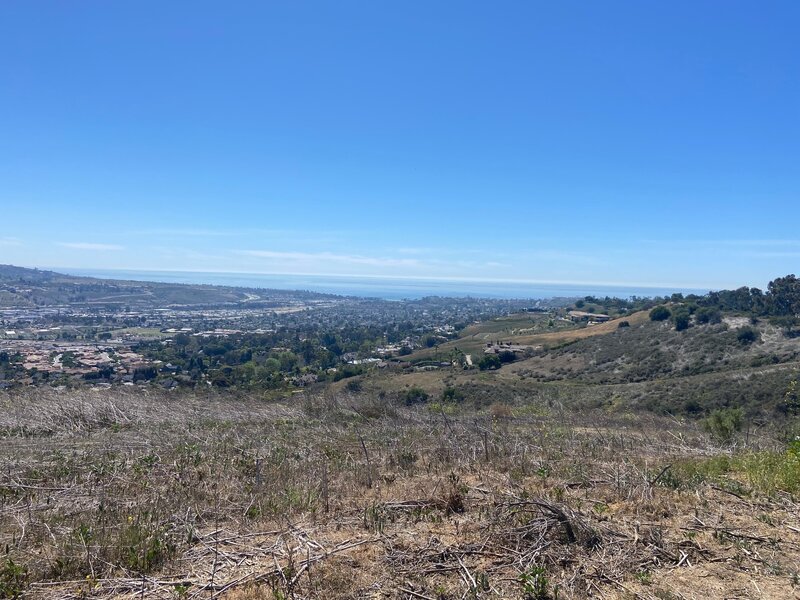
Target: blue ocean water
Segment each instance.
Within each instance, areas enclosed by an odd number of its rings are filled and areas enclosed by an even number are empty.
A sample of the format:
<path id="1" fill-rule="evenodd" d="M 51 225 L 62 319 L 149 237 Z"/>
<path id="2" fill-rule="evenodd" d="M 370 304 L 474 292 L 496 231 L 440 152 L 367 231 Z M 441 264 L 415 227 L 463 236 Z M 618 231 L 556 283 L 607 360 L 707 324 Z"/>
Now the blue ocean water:
<path id="1" fill-rule="evenodd" d="M 665 296 L 675 292 L 703 294 L 709 291 L 700 289 L 615 286 L 592 284 L 553 284 L 506 281 L 465 281 L 346 276 L 228 273 L 202 272 L 86 269 L 61 269 L 53 269 L 68 274 L 113 279 L 192 284 L 204 284 L 267 289 L 304 290 L 350 296 L 371 297 L 391 300 L 416 299 L 427 296 L 517 299 L 541 299 L 559 297 L 608 296 L 626 298 L 633 296 Z"/>

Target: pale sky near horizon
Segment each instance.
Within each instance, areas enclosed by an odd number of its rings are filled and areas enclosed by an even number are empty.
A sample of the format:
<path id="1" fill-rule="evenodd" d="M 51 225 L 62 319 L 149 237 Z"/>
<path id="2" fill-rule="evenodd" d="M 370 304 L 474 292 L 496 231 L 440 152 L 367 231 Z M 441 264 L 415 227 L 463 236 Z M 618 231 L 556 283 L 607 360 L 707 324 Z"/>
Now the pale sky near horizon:
<path id="1" fill-rule="evenodd" d="M 0 4 L 0 263 L 42 267 L 334 274 L 585 282 L 707 288 L 751 285 L 762 287 L 772 278 L 800 271 L 800 4 L 794 2 L 427 2 L 72 2 L 13 0 Z"/>

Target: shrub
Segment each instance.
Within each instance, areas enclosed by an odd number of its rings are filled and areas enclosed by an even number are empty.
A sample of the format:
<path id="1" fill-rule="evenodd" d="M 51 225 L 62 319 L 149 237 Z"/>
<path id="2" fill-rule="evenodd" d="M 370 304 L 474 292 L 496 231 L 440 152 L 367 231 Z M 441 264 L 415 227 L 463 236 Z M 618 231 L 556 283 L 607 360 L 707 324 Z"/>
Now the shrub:
<path id="1" fill-rule="evenodd" d="M 662 321 L 666 320 L 670 318 L 671 314 L 670 310 L 664 306 L 657 306 L 651 310 L 649 314 L 649 318 L 653 321 Z"/>
<path id="2" fill-rule="evenodd" d="M 737 333 L 737 339 L 740 343 L 744 345 L 748 345 L 758 340 L 759 336 L 758 331 L 751 327 L 747 326 L 739 329 Z"/>
<path id="3" fill-rule="evenodd" d="M 410 406 L 416 404 L 423 403 L 427 401 L 429 397 L 428 393 L 422 389 L 417 387 L 413 387 L 406 391 L 404 395 L 405 404 Z"/>
<path id="4" fill-rule="evenodd" d="M 519 579 L 522 586 L 524 600 L 547 600 L 551 598 L 550 585 L 544 567 L 533 566 L 521 574 Z"/>
<path id="5" fill-rule="evenodd" d="M 0 569 L 0 598 L 7 598 L 14 599 L 23 597 L 26 588 L 28 584 L 29 577 L 27 568 L 21 565 L 14 563 L 11 559 L 7 559 Z"/>
<path id="6" fill-rule="evenodd" d="M 447 513 L 452 514 L 456 513 L 460 514 L 465 512 L 464 495 L 468 492 L 469 488 L 461 483 L 459 476 L 453 472 L 448 477 L 450 485 L 448 491 L 443 499 L 443 504 Z"/>
<path id="7" fill-rule="evenodd" d="M 696 313 L 696 319 L 699 324 L 719 324 L 722 320 L 722 315 L 718 308 L 711 307 L 702 307 Z"/>
<path id="8" fill-rule="evenodd" d="M 734 409 L 730 408 L 714 410 L 706 419 L 703 424 L 705 430 L 711 434 L 714 438 L 723 443 L 730 443 L 733 439 L 735 433 L 741 430 L 743 422 L 743 411 L 739 408 Z"/>
<path id="9" fill-rule="evenodd" d="M 688 329 L 690 324 L 690 316 L 688 312 L 682 312 L 674 314 L 674 319 L 675 327 L 676 331 L 682 331 Z"/>
<path id="10" fill-rule="evenodd" d="M 455 388 L 451 387 L 447 387 L 442 393 L 441 399 L 445 402 L 454 402 L 459 403 L 465 401 L 465 396 L 464 392 Z"/>
<path id="11" fill-rule="evenodd" d="M 119 547 L 121 562 L 129 569 L 140 572 L 148 572 L 161 565 L 175 553 L 175 546 L 167 537 L 165 529 L 146 518 L 140 521 L 133 521 L 123 527 L 119 534 Z"/>

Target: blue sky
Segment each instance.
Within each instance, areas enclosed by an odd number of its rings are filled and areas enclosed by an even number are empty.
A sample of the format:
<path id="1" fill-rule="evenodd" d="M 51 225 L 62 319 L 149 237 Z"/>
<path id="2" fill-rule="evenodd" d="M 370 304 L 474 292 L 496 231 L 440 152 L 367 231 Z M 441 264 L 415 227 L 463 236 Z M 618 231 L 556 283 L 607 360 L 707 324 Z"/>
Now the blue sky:
<path id="1" fill-rule="evenodd" d="M 368 2 L 51 2 L 23 0 L 0 3 L 0 263 L 48 267 L 380 275 L 385 276 L 595 282 L 692 287 L 758 285 L 800 268 L 800 5 L 796 2 Z"/>

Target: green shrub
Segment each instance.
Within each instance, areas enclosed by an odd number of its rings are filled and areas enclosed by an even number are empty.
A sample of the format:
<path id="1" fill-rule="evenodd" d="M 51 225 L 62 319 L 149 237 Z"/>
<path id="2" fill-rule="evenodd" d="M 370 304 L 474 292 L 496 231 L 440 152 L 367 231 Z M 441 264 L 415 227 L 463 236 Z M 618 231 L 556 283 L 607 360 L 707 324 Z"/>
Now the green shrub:
<path id="1" fill-rule="evenodd" d="M 361 380 L 357 379 L 352 379 L 347 382 L 346 386 L 345 386 L 348 391 L 356 393 L 361 391 L 363 386 Z"/>
<path id="2" fill-rule="evenodd" d="M 552 597 L 550 591 L 550 585 L 544 568 L 539 566 L 532 566 L 520 575 L 520 582 L 522 586 L 524 600 L 548 600 Z"/>
<path id="3" fill-rule="evenodd" d="M 759 339 L 760 335 L 757 330 L 751 327 L 747 326 L 739 329 L 737 333 L 737 339 L 741 344 L 746 345 L 751 344 Z"/>
<path id="4" fill-rule="evenodd" d="M 717 324 L 722 322 L 722 316 L 720 310 L 714 307 L 702 307 L 696 313 L 696 319 L 699 324 Z"/>
<path id="5" fill-rule="evenodd" d="M 675 327 L 676 331 L 682 331 L 688 329 L 690 324 L 690 316 L 688 312 L 674 313 L 674 319 Z"/>
<path id="6" fill-rule="evenodd" d="M 650 311 L 649 315 L 650 321 L 663 321 L 669 319 L 671 315 L 671 311 L 667 307 L 663 306 L 657 306 Z"/>
<path id="7" fill-rule="evenodd" d="M 743 423 L 743 411 L 739 408 L 727 408 L 714 410 L 703 422 L 704 429 L 713 436 L 717 441 L 728 444 L 732 441 L 736 433 L 741 430 Z"/>
<path id="8" fill-rule="evenodd" d="M 168 538 L 165 528 L 151 521 L 146 516 L 141 521 L 134 520 L 125 525 L 119 533 L 119 545 L 122 562 L 127 568 L 141 573 L 149 572 L 161 565 L 174 554 L 175 546 Z"/>
<path id="9" fill-rule="evenodd" d="M 9 558 L 5 562 L 0 569 L 0 598 L 5 599 L 14 599 L 23 597 L 26 587 L 27 589 L 29 575 L 26 567 L 17 564 Z"/>
<path id="10" fill-rule="evenodd" d="M 426 402 L 429 398 L 429 394 L 421 388 L 413 387 L 405 392 L 404 396 L 404 400 L 406 405 L 412 405 Z"/>
<path id="11" fill-rule="evenodd" d="M 443 402 L 451 402 L 460 403 L 465 400 L 465 396 L 464 392 L 455 388 L 451 387 L 447 387 L 442 393 L 441 398 Z"/>

